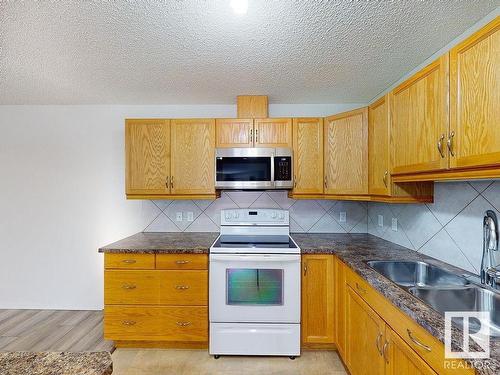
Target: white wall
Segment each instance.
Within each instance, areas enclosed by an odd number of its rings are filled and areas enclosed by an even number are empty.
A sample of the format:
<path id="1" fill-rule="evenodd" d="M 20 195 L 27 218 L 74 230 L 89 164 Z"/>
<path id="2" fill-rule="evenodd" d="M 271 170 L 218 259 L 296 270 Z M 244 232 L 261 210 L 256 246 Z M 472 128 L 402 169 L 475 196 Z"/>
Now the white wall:
<path id="1" fill-rule="evenodd" d="M 147 201 L 126 201 L 124 193 L 124 118 L 131 117 L 235 117 L 236 107 L 232 105 L 188 106 L 0 106 L 0 255 L 0 308 L 98 309 L 102 307 L 103 257 L 96 252 L 98 247 L 143 230 L 153 219 Z M 361 106 L 344 104 L 340 105 L 270 105 L 270 116 L 322 116 Z"/>

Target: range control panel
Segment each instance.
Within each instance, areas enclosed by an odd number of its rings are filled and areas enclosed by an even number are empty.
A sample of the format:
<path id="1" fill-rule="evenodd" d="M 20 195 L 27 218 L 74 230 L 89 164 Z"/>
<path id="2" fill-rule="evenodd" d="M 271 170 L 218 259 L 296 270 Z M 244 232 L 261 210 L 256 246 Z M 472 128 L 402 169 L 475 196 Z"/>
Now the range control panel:
<path id="1" fill-rule="evenodd" d="M 275 209 L 225 209 L 221 211 L 221 225 L 289 225 L 289 213 L 287 210 Z"/>

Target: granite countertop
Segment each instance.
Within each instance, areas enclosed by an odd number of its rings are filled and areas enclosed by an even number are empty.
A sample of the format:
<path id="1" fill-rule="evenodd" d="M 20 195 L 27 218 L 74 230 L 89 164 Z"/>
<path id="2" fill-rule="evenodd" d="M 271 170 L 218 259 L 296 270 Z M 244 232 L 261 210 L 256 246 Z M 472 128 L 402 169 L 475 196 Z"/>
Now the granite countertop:
<path id="1" fill-rule="evenodd" d="M 141 232 L 131 236 L 100 248 L 98 252 L 107 253 L 196 253 L 201 254 L 210 252 L 208 250 L 220 233 L 212 232 L 205 232 L 155 233 Z"/>
<path id="2" fill-rule="evenodd" d="M 112 374 L 113 370 L 111 356 L 109 352 L 83 352 L 79 353 L 59 352 L 0 352 L 0 373 L 3 375 L 23 375 L 27 374 L 34 375 L 105 375 Z"/>
<path id="3" fill-rule="evenodd" d="M 364 261 L 371 260 L 418 260 L 439 266 L 451 272 L 458 274 L 464 274 L 469 272 L 432 258 L 368 234 L 292 234 L 292 237 L 301 249 L 303 254 L 315 254 L 322 253 L 335 255 L 370 284 L 374 288 L 388 299 L 388 300 L 440 341 L 444 343 L 444 317 L 412 295 L 368 266 Z M 476 369 L 477 373 L 486 375 L 500 374 L 500 340 L 490 340 L 490 359 L 478 360 Z M 453 327 L 452 332 L 452 348 L 463 348 L 461 329 Z"/>

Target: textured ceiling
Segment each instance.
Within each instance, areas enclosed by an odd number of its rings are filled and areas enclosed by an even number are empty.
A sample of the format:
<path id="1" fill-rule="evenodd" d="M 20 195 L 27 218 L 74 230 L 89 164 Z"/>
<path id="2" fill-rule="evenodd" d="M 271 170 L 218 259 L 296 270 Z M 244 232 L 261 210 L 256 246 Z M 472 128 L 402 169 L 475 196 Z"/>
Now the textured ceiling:
<path id="1" fill-rule="evenodd" d="M 234 103 L 237 94 L 268 94 L 272 103 L 333 103 L 366 102 L 498 6 L 500 0 L 421 0 L 391 1 L 249 0 L 248 14 L 240 16 L 234 15 L 227 0 L 99 1 L 0 1 L 0 104 L 165 104 Z"/>

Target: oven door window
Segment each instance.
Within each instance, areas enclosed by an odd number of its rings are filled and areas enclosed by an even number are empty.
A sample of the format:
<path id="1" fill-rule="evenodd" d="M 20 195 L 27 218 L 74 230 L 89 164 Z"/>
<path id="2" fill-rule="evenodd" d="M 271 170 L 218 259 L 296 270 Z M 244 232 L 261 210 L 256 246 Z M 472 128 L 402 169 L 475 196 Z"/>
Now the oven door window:
<path id="1" fill-rule="evenodd" d="M 283 269 L 246 269 L 236 268 L 226 270 L 226 275 L 227 305 L 283 305 Z"/>
<path id="2" fill-rule="evenodd" d="M 216 177 L 217 181 L 271 181 L 271 157 L 216 157 Z"/>

